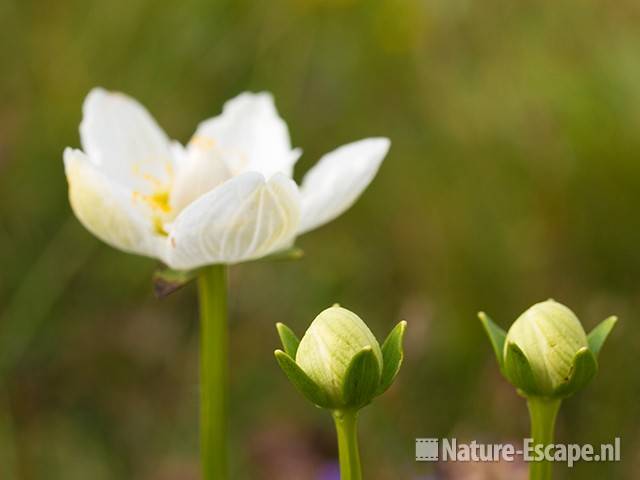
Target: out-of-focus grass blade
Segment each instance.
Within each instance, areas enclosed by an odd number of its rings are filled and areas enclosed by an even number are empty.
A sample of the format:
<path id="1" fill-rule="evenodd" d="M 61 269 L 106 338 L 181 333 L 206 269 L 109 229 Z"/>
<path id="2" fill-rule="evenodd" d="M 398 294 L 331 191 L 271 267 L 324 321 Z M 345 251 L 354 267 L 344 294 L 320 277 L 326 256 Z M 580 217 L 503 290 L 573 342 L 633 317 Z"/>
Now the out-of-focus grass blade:
<path id="1" fill-rule="evenodd" d="M 27 347 L 52 308 L 62 295 L 70 282 L 85 264 L 100 243 L 96 241 L 87 241 L 75 217 L 69 216 L 52 238 L 49 243 L 29 269 L 0 317 L 0 379 L 14 364 Z"/>
<path id="2" fill-rule="evenodd" d="M 4 390 L 4 385 L 0 384 L 0 478 L 5 479 L 17 479 L 17 458 L 13 422 L 9 402 L 5 391 Z"/>

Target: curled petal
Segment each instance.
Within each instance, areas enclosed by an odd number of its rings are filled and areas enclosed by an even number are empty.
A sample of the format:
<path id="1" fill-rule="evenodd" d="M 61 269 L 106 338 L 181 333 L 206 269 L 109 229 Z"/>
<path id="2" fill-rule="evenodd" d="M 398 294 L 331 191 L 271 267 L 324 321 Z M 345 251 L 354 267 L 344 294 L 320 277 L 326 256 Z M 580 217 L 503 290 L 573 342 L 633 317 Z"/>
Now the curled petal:
<path id="1" fill-rule="evenodd" d="M 300 234 L 316 228 L 334 219 L 351 207 L 374 178 L 390 146 L 390 141 L 385 138 L 371 138 L 345 145 L 323 156 L 320 160 L 304 177 L 301 188 L 302 202 L 302 213 L 301 222 L 298 233 Z"/>
<path id="2" fill-rule="evenodd" d="M 92 164 L 83 152 L 67 148 L 64 153 L 65 170 L 69 186 L 69 200 L 75 215 L 90 232 L 111 246 L 127 252 L 154 257 L 161 251 L 165 239 L 161 236 L 154 234 L 152 227 L 135 207 L 130 192 L 117 183 L 110 180 Z"/>
<path id="3" fill-rule="evenodd" d="M 225 103 L 222 114 L 201 123 L 190 143 L 191 145 L 204 145 L 218 152 L 234 176 L 249 171 L 258 171 L 268 178 L 279 171 L 291 178 L 294 165 L 301 153 L 298 149 L 292 150 L 287 125 L 278 114 L 271 93 L 251 93 L 245 92 Z"/>
<path id="4" fill-rule="evenodd" d="M 171 227 L 166 261 L 172 268 L 183 269 L 195 268 L 203 265 L 220 263 L 231 264 L 262 257 L 290 245 L 294 237 L 299 221 L 299 193 L 294 182 L 282 174 L 276 174 L 268 182 L 258 172 L 248 172 L 229 180 L 192 203 L 180 213 Z"/>

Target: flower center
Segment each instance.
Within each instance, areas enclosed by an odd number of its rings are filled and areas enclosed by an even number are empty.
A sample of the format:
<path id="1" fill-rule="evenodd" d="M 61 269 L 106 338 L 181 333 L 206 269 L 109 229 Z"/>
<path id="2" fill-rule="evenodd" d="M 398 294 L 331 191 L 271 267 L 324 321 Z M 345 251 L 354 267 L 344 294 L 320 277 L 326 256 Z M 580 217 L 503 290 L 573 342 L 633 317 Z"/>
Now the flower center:
<path id="1" fill-rule="evenodd" d="M 164 190 L 155 192 L 150 195 L 144 196 L 144 199 L 153 210 L 158 210 L 164 213 L 171 213 L 171 207 L 169 203 L 169 195 L 170 195 L 168 190 Z"/>
<path id="2" fill-rule="evenodd" d="M 150 216 L 153 232 L 162 236 L 168 236 L 168 233 L 164 227 L 165 223 L 170 219 L 173 211 L 170 201 L 170 196 L 173 180 L 173 169 L 171 165 L 167 163 L 165 168 L 167 174 L 164 180 L 148 173 L 141 174 L 136 172 L 150 187 L 146 193 L 139 191 L 133 191 L 133 200 L 134 204 L 142 203 Z"/>

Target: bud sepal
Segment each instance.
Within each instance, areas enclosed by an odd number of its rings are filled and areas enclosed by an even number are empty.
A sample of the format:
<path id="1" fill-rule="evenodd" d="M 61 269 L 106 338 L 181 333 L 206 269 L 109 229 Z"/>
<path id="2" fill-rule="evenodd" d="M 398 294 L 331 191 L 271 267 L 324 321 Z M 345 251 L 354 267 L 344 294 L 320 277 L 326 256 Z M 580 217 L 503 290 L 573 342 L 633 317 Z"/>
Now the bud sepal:
<path id="1" fill-rule="evenodd" d="M 383 365 L 380 383 L 377 390 L 376 395 L 377 396 L 385 392 L 393 383 L 401 367 L 404 357 L 404 352 L 402 344 L 407 323 L 406 321 L 401 321 L 394 327 L 385 340 L 381 348 L 383 360 Z"/>

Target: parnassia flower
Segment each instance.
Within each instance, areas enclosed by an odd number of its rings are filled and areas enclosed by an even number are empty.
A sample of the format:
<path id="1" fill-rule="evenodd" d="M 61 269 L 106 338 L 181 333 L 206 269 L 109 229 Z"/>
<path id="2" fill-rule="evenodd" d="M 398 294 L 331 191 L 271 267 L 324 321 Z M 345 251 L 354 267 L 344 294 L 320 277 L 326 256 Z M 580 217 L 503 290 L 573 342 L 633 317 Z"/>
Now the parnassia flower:
<path id="1" fill-rule="evenodd" d="M 202 122 L 185 148 L 167 137 L 144 107 L 130 97 L 98 88 L 91 91 L 84 102 L 80 132 L 83 151 L 67 148 L 63 154 L 72 210 L 83 225 L 100 239 L 118 249 L 159 259 L 174 269 L 191 269 L 210 264 L 230 264 L 259 258 L 291 246 L 297 236 L 331 221 L 350 207 L 373 179 L 391 143 L 385 138 L 369 138 L 343 146 L 325 155 L 304 177 L 300 187 L 292 179 L 293 168 L 302 151 L 291 148 L 287 126 L 277 113 L 272 96 L 267 93 L 244 93 L 227 102 L 221 115 Z"/>

